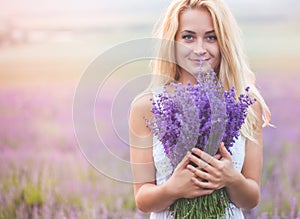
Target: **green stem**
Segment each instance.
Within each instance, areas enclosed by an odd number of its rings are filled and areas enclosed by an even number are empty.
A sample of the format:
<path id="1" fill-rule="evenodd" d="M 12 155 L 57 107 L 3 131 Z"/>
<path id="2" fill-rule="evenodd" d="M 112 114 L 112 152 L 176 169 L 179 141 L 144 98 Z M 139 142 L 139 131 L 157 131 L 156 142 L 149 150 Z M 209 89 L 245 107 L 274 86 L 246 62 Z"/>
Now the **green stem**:
<path id="1" fill-rule="evenodd" d="M 226 192 L 224 188 L 223 189 L 217 190 L 210 195 L 202 196 L 196 198 L 190 199 L 179 199 L 174 202 L 169 208 L 169 213 L 176 219 L 183 219 L 181 218 L 190 219 L 195 219 L 193 218 L 202 219 L 207 219 L 211 218 L 216 219 L 221 219 L 225 218 L 226 212 L 229 207 L 229 200 Z M 228 211 L 230 217 L 230 211 Z"/>

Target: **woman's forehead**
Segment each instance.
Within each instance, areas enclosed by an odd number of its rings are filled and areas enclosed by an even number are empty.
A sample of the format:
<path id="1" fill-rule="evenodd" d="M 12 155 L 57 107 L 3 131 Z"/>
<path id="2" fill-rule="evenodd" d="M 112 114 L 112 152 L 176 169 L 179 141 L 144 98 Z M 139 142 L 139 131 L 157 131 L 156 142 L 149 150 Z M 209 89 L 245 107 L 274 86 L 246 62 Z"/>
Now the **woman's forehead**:
<path id="1" fill-rule="evenodd" d="M 186 30 L 197 32 L 205 30 L 205 33 L 208 29 L 209 31 L 214 29 L 211 15 L 208 10 L 207 10 L 203 8 L 198 8 L 194 9 L 187 9 L 182 12 L 179 16 L 179 27 L 178 29 L 180 32 Z"/>

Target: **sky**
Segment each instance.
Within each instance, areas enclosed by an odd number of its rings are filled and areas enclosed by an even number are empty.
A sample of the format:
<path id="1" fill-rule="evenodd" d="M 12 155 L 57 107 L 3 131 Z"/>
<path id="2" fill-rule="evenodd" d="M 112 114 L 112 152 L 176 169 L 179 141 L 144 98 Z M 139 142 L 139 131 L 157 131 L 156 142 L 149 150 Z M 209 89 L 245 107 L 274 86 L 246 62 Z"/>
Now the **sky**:
<path id="1" fill-rule="evenodd" d="M 34 21 L 46 19 L 51 20 L 55 23 L 57 23 L 56 19 L 62 22 L 66 18 L 75 22 L 89 18 L 97 20 L 96 16 L 103 21 L 102 22 L 113 19 L 117 20 L 122 20 L 122 16 L 132 17 L 128 19 L 139 19 L 142 17 L 152 17 L 156 20 L 163 11 L 164 11 L 171 0 L 155 0 L 151 1 L 131 0 L 116 0 L 112 1 L 102 0 L 28 0 L 0 0 L 0 25 L 1 27 L 1 22 L 9 20 L 18 20 L 18 22 L 26 22 L 26 19 L 30 19 Z M 233 12 L 238 18 L 251 20 L 260 19 L 268 17 L 277 17 L 280 19 L 285 19 L 287 18 L 300 20 L 300 1 L 298 0 L 242 0 L 227 0 L 228 3 Z"/>
<path id="2" fill-rule="evenodd" d="M 121 11 L 119 10 L 130 11 L 134 13 L 138 10 L 158 10 L 163 7 L 166 7 L 172 0 L 160 0 L 146 1 L 148 2 L 137 0 L 116 0 L 112 1 L 102 0 L 88 0 L 84 1 L 80 0 L 0 0 L 1 11 L 0 14 L 7 14 L 14 15 L 22 13 L 24 14 L 29 13 L 41 14 L 42 13 L 68 13 L 85 12 L 92 11 L 97 12 L 110 10 L 111 13 L 114 10 Z M 264 11 L 267 13 L 273 10 L 280 12 L 281 8 L 285 9 L 290 8 L 291 10 L 298 9 L 300 4 L 298 0 L 284 0 L 286 1 L 277 0 L 227 0 L 228 4 L 234 9 L 238 10 L 240 9 L 249 10 Z"/>

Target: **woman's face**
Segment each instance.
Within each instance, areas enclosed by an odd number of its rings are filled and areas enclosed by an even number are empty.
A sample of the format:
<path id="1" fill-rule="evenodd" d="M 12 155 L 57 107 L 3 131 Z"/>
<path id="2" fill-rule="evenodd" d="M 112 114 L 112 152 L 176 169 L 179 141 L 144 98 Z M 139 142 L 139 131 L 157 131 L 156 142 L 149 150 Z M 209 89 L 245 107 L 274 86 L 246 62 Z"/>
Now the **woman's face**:
<path id="1" fill-rule="evenodd" d="M 182 68 L 182 72 L 188 72 L 192 74 L 196 74 L 199 73 L 200 57 L 203 57 L 204 60 L 209 63 L 214 70 L 218 67 L 221 58 L 220 51 L 211 16 L 209 12 L 205 9 L 188 9 L 183 11 L 180 15 L 179 20 L 179 28 L 176 34 L 175 39 L 178 43 L 176 45 L 176 54 L 177 64 Z"/>

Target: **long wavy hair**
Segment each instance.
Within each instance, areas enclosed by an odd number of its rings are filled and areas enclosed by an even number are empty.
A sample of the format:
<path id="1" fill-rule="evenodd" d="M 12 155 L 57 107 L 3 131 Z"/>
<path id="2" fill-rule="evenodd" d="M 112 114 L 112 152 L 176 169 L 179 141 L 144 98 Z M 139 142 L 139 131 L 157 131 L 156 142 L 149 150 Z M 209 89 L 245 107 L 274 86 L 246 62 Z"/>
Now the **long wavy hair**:
<path id="1" fill-rule="evenodd" d="M 255 79 L 255 75 L 250 68 L 246 57 L 244 51 L 243 43 L 241 37 L 241 32 L 236 21 L 229 8 L 223 0 L 174 0 L 169 6 L 165 15 L 161 21 L 155 27 L 154 37 L 162 39 L 158 49 L 158 58 L 152 61 L 152 74 L 161 75 L 161 80 L 153 80 L 150 87 L 165 85 L 171 81 L 178 81 L 180 74 L 180 67 L 176 64 L 175 57 L 175 37 L 179 27 L 179 16 L 184 10 L 193 9 L 206 8 L 211 15 L 221 54 L 221 60 L 217 70 L 218 78 L 222 83 L 224 90 L 228 90 L 233 86 L 235 87 L 237 96 L 245 92 L 245 87 L 250 86 L 251 95 L 255 98 L 260 105 L 263 111 L 263 124 L 258 124 L 258 118 L 252 107 L 249 108 L 247 118 L 241 130 L 241 134 L 254 142 L 255 127 L 268 125 L 271 117 L 269 109 L 263 98 L 254 83 Z"/>

